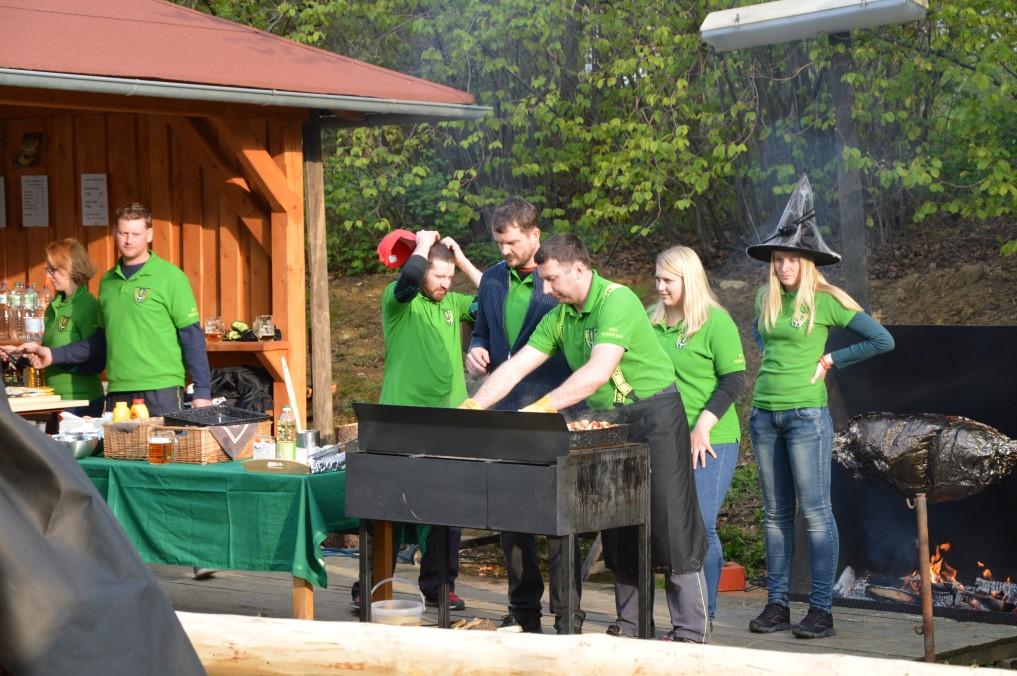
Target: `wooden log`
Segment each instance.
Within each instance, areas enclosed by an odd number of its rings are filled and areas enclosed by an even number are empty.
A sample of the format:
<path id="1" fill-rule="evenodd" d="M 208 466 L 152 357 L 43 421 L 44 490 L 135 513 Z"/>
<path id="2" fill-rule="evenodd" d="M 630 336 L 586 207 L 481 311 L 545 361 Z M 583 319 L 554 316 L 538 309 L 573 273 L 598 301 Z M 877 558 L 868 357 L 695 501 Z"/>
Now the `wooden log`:
<path id="1" fill-rule="evenodd" d="M 974 667 L 956 667 L 910 661 L 820 653 L 814 654 L 617 638 L 601 634 L 563 636 L 481 631 L 452 631 L 433 628 L 388 626 L 368 623 L 310 621 L 177 612 L 179 618 L 209 676 L 241 674 L 261 675 L 412 674 L 440 673 L 467 676 L 589 674 L 667 674 L 671 676 L 710 674 L 779 673 L 783 675 L 826 676 L 865 674 L 871 676 L 908 674 L 915 676 L 971 673 Z M 977 669 L 980 676 L 1008 671 Z"/>

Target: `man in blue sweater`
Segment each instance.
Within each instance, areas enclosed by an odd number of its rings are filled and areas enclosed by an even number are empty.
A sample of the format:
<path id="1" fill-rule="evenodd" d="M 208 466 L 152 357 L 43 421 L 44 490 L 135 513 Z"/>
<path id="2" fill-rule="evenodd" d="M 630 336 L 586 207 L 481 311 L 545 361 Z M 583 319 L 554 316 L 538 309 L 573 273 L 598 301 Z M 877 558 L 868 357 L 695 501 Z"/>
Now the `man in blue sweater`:
<path id="1" fill-rule="evenodd" d="M 477 297 L 478 311 L 466 363 L 468 370 L 475 375 L 485 375 L 492 372 L 527 342 L 541 318 L 558 304 L 557 299 L 544 293 L 533 256 L 540 247 L 540 230 L 537 223 L 537 209 L 521 198 L 510 198 L 493 211 L 490 225 L 492 236 L 504 260 L 486 270 L 481 279 Z M 518 625 L 526 632 L 541 633 L 541 602 L 544 586 L 537 556 L 535 535 L 503 532 L 501 538 L 509 580 L 509 613 L 503 620 L 503 626 Z M 491 408 L 498 410 L 516 410 L 540 398 L 563 383 L 572 372 L 560 353 L 548 361 L 520 382 L 508 395 Z M 561 565 L 567 565 L 559 538 L 549 538 L 550 610 L 556 616 L 555 629 L 562 627 L 560 613 L 565 604 L 565 593 L 561 586 Z M 577 629 L 582 625 L 585 613 L 577 608 L 575 622 Z M 575 574 L 577 600 L 581 590 L 581 575 Z M 571 562 L 579 568 L 578 543 Z"/>

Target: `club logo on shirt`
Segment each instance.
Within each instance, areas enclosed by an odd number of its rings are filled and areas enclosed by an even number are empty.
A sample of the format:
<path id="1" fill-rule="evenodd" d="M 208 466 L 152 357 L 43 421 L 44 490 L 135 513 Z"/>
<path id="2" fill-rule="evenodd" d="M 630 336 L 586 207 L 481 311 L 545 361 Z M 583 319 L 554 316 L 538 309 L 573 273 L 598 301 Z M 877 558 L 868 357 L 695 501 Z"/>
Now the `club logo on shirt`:
<path id="1" fill-rule="evenodd" d="M 793 328 L 798 329 L 805 325 L 808 318 L 808 312 L 804 307 L 802 310 L 792 316 L 790 322 Z"/>
<path id="2" fill-rule="evenodd" d="M 446 322 L 449 326 L 453 325 L 453 320 L 454 318 L 452 310 L 446 309 L 442 311 Z"/>
<path id="3" fill-rule="evenodd" d="M 592 350 L 597 333 L 596 329 L 584 329 L 584 339 L 587 346 Z"/>
<path id="4" fill-rule="evenodd" d="M 66 316 L 61 316 L 58 322 L 58 330 L 61 332 L 66 332 L 70 324 L 70 317 L 65 315 Z"/>
<path id="5" fill-rule="evenodd" d="M 676 348 L 680 350 L 685 348 L 688 343 L 688 338 L 684 326 L 679 330 L 676 339 L 675 344 Z"/>
<path id="6" fill-rule="evenodd" d="M 150 290 L 149 288 L 143 288 L 139 287 L 134 289 L 134 300 L 139 304 L 144 302 L 147 298 L 149 294 Z"/>

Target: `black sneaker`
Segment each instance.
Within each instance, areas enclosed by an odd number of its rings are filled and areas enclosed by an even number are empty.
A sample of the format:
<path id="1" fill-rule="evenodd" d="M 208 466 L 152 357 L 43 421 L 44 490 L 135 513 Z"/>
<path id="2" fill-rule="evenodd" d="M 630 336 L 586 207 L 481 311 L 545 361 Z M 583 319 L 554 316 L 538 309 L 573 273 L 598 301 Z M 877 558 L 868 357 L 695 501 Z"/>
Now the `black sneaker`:
<path id="1" fill-rule="evenodd" d="M 554 629 L 558 635 L 565 635 L 564 619 L 560 616 L 555 616 Z M 582 628 L 585 617 L 580 617 L 576 616 L 574 620 L 574 634 L 582 634 Z"/>
<path id="2" fill-rule="evenodd" d="M 606 631 L 606 635 L 613 636 L 621 638 L 634 638 L 624 632 L 620 625 L 616 624 L 612 624 L 608 626 Z"/>
<path id="3" fill-rule="evenodd" d="M 532 633 L 539 634 L 543 633 L 539 617 L 533 618 L 519 618 L 509 614 L 502 617 L 499 628 L 505 628 L 518 626 L 523 633 Z"/>
<path id="4" fill-rule="evenodd" d="M 700 641 L 690 637 L 677 634 L 678 629 L 672 629 L 672 630 L 658 637 L 658 640 L 672 642 L 704 644 L 706 641 Z"/>
<path id="5" fill-rule="evenodd" d="M 750 621 L 749 627 L 751 632 L 758 633 L 771 633 L 779 631 L 785 631 L 791 628 L 789 607 L 778 603 L 768 603 L 763 610 L 757 617 Z"/>
<path id="6" fill-rule="evenodd" d="M 450 592 L 448 599 L 448 606 L 450 610 L 461 610 L 465 609 L 465 601 L 454 592 Z M 425 604 L 429 607 L 437 607 L 438 603 L 437 598 L 425 597 Z"/>
<path id="7" fill-rule="evenodd" d="M 806 616 L 798 623 L 792 627 L 792 633 L 799 638 L 822 638 L 832 636 L 836 634 L 833 624 L 833 619 L 831 613 L 814 606 L 810 606 Z"/>

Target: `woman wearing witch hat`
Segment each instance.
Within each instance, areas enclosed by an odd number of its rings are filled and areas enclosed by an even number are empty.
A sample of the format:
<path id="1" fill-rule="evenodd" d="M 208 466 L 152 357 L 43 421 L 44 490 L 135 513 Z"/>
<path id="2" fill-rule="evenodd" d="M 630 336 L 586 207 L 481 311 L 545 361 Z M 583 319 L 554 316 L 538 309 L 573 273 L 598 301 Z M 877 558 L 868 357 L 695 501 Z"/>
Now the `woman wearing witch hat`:
<path id="1" fill-rule="evenodd" d="M 804 174 L 781 217 L 775 234 L 746 250 L 750 257 L 769 263 L 769 280 L 756 295 L 753 334 L 763 354 L 755 385 L 749 426 L 764 500 L 768 601 L 761 614 L 750 622 L 750 630 L 762 634 L 790 629 L 799 638 L 820 638 L 833 635 L 832 591 L 838 558 L 838 535 L 830 498 L 830 477 L 833 428 L 827 405 L 826 374 L 832 368 L 843 368 L 893 348 L 893 338 L 843 290 L 827 282 L 817 267 L 839 262 L 841 257 L 825 244 L 816 225 L 811 188 Z M 796 503 L 804 518 L 811 563 L 810 607 L 804 619 L 791 626 L 789 602 L 789 575 L 793 551 Z M 831 327 L 846 327 L 862 337 L 860 343 L 825 354 L 827 337 Z"/>

